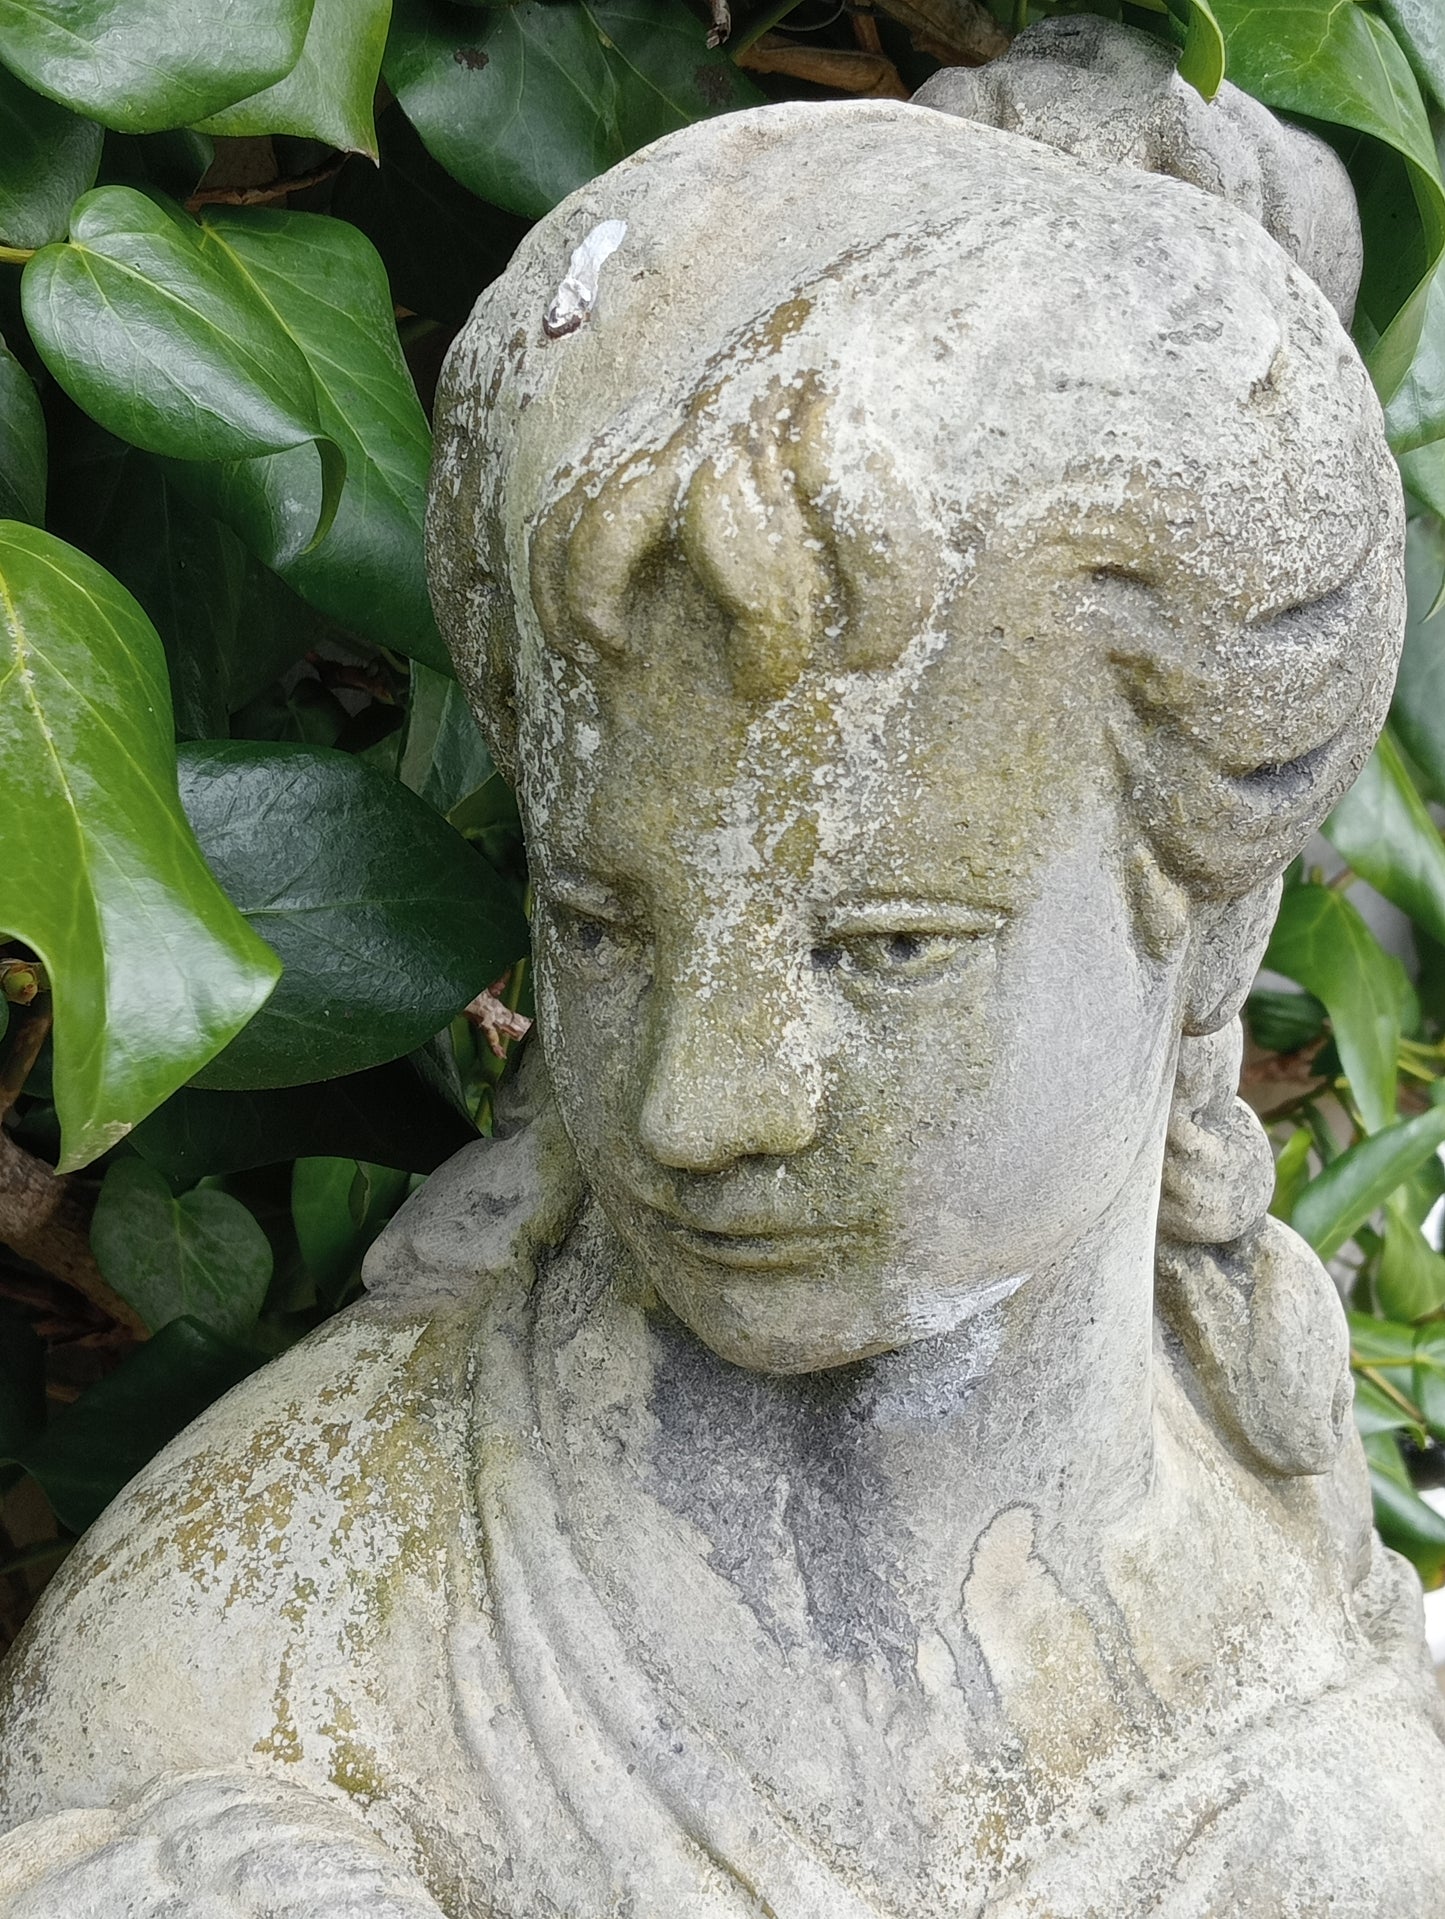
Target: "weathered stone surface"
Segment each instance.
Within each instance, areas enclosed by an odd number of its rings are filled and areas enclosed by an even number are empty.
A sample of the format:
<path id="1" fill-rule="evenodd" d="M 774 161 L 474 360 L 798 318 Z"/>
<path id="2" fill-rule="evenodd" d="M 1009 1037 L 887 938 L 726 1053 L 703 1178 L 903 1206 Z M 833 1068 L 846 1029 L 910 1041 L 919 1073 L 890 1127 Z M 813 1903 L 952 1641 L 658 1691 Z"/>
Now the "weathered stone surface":
<path id="1" fill-rule="evenodd" d="M 1384 714 L 1402 620 L 1400 495 L 1367 379 L 1326 297 L 1232 197 L 936 111 L 876 103 L 762 109 L 673 135 L 575 195 L 533 231 L 454 349 L 441 397 L 430 550 L 440 617 L 498 755 L 517 777 L 536 884 L 540 1024 L 504 1138 L 464 1153 L 410 1201 L 369 1257 L 370 1298 L 214 1407 L 126 1492 L 80 1546 L 4 1676 L 0 1909 L 7 1919 L 339 1913 L 738 1919 L 1435 1919 L 1445 1872 L 1445 1771 L 1412 1574 L 1373 1540 L 1334 1293 L 1306 1247 L 1267 1216 L 1269 1146 L 1234 1103 L 1238 1011 L 1267 932 L 1279 872 L 1359 766 Z M 604 220 L 627 223 L 569 332 L 542 325 L 579 243 Z M 1050 97 L 1001 69 L 988 97 L 1048 133 Z"/>

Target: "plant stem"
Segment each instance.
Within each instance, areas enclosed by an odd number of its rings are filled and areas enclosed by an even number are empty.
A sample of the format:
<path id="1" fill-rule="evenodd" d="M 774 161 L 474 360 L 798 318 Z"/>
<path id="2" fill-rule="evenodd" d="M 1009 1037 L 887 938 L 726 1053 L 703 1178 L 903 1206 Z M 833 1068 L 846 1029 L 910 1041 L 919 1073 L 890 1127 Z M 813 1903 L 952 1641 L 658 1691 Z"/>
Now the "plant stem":
<path id="1" fill-rule="evenodd" d="M 15 1022 L 16 1028 L 0 1071 L 0 1120 L 8 1113 L 23 1089 L 25 1082 L 39 1055 L 52 1024 L 51 1002 L 48 994 L 41 994 L 30 1005 L 28 1012 Z"/>
<path id="2" fill-rule="evenodd" d="M 801 0 L 775 0 L 775 4 L 765 9 L 761 16 L 741 32 L 729 48 L 729 56 L 734 63 L 760 39 L 775 27 L 801 4 Z"/>
<path id="3" fill-rule="evenodd" d="M 37 250 L 10 246 L 0 243 L 0 264 L 24 265 L 32 258 Z"/>

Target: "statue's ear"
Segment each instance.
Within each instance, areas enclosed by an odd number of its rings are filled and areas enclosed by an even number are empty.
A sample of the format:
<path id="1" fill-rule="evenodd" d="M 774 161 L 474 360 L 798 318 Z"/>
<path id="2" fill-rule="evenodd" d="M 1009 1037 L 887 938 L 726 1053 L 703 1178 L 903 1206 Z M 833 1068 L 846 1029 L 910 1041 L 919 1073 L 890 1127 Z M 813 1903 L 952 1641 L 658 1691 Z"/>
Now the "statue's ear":
<path id="1" fill-rule="evenodd" d="M 1281 892 L 1281 880 L 1273 879 L 1241 897 L 1223 902 L 1202 902 L 1195 906 L 1185 963 L 1182 1029 L 1187 1036 L 1199 1036 L 1216 1032 L 1238 1014 L 1248 994 L 1269 939 Z"/>

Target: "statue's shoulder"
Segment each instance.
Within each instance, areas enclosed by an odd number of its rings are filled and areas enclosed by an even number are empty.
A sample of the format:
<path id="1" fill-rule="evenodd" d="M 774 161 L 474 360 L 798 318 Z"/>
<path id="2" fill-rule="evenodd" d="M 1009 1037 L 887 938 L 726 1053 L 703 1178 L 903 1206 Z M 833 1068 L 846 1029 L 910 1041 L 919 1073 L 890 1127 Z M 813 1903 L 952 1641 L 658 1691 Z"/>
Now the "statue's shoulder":
<path id="1" fill-rule="evenodd" d="M 67 1561 L 0 1676 L 0 1828 L 56 1806 L 115 1802 L 157 1772 L 251 1763 L 362 1776 L 397 1698 L 415 1698 L 434 1682 L 444 1715 L 446 1626 L 458 1612 L 485 1610 L 472 1495 L 471 1378 L 480 1328 L 499 1289 L 524 1288 L 540 1243 L 565 1229 L 574 1187 L 565 1164 L 550 1169 L 542 1125 L 524 1110 L 501 1137 L 464 1149 L 409 1200 L 368 1259 L 369 1296 L 242 1383 L 187 1428 L 114 1500 Z"/>
<path id="2" fill-rule="evenodd" d="M 265 1367 L 201 1416 L 130 1484 L 87 1533 L 48 1592 L 0 1676 L 0 1827 L 59 1806 L 114 1802 L 160 1771 L 298 1758 L 318 1725 L 359 1720 L 355 1693 L 365 1693 L 398 1600 L 441 1606 L 458 1531 L 465 1528 L 469 1322 L 461 1313 L 390 1313 L 364 1304 Z"/>

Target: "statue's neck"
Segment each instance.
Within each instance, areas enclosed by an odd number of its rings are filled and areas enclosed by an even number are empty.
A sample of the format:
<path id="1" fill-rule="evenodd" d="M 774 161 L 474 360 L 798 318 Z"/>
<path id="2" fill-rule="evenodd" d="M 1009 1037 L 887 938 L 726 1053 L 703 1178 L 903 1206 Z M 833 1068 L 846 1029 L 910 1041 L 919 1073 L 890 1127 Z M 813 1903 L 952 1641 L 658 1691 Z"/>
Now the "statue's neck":
<path id="1" fill-rule="evenodd" d="M 854 1366 L 784 1379 L 746 1371 L 717 1358 L 663 1309 L 645 1311 L 614 1300 L 603 1311 L 614 1323 L 601 1345 L 642 1343 L 647 1360 L 623 1369 L 641 1397 L 624 1470 L 711 1543 L 710 1563 L 765 1586 L 770 1559 L 799 1569 L 823 1607 L 834 1584 L 839 1607 L 872 1609 L 891 1637 L 904 1642 L 955 1610 L 979 1540 L 1001 1513 L 1024 1510 L 1037 1551 L 1060 1575 L 1088 1580 L 1100 1533 L 1146 1493 L 1152 1464 L 1152 1268 L 1158 1154 L 1147 1154 L 1110 1208 L 1065 1258 L 948 1334 Z"/>

